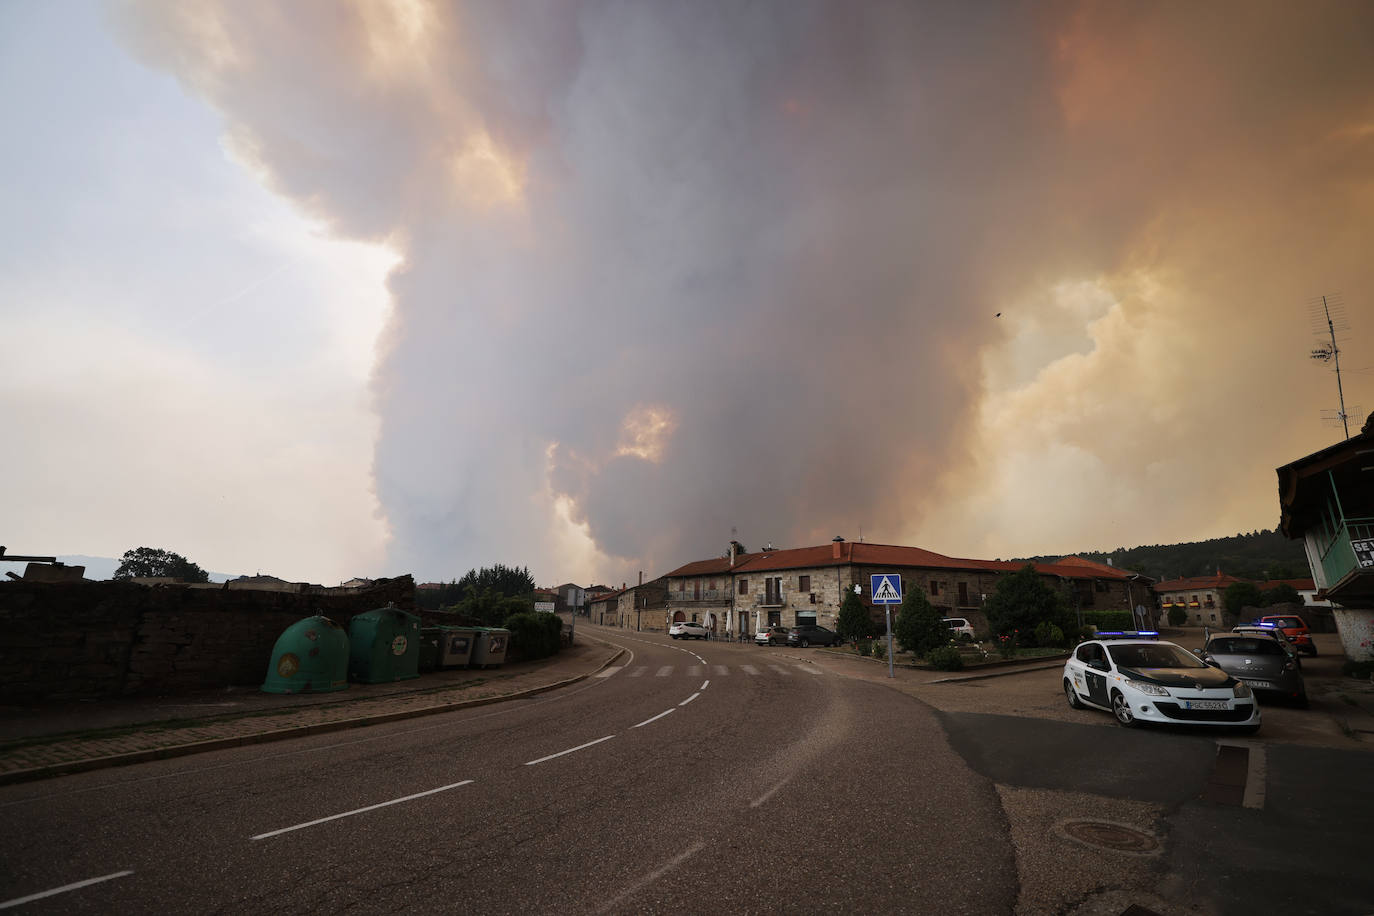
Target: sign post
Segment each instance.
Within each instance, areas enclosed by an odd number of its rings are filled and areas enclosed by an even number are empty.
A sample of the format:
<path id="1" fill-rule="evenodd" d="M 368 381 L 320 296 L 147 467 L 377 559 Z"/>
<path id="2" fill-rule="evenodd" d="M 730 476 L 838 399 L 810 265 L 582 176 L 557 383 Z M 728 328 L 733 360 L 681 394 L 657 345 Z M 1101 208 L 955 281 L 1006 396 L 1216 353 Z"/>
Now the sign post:
<path id="1" fill-rule="evenodd" d="M 892 574 L 871 574 L 871 594 L 873 603 L 885 605 L 887 637 L 887 653 L 889 664 L 889 677 L 894 678 L 891 606 L 902 602 L 900 575 Z"/>

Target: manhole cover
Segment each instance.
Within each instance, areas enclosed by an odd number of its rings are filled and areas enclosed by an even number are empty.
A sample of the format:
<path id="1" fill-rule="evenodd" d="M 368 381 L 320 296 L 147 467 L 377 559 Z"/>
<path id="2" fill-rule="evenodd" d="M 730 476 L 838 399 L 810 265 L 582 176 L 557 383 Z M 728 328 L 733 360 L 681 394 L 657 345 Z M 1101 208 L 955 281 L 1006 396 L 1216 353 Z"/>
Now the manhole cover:
<path id="1" fill-rule="evenodd" d="M 1161 848 L 1159 840 L 1148 834 L 1122 824 L 1101 821 L 1073 820 L 1056 825 L 1059 832 L 1066 837 L 1092 847 L 1130 854 L 1149 855 L 1159 852 Z"/>

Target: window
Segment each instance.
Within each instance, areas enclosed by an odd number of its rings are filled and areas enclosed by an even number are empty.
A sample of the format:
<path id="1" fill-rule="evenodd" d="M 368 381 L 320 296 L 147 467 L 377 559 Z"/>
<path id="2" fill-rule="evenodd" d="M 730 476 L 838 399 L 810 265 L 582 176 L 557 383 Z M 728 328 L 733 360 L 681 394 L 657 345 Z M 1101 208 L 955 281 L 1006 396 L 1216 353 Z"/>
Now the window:
<path id="1" fill-rule="evenodd" d="M 716 591 L 716 580 L 709 580 L 708 591 Z"/>
<path id="2" fill-rule="evenodd" d="M 1102 580 L 1095 580 L 1096 591 L 1098 592 L 1105 593 L 1109 591 L 1109 586 L 1107 582 Z"/>
<path id="3" fill-rule="evenodd" d="M 811 588 L 809 575 L 800 575 L 798 578 L 798 590 L 801 592 L 810 592 Z"/>
<path id="4" fill-rule="evenodd" d="M 958 588 L 958 602 L 960 607 L 969 606 L 968 584 L 965 582 L 959 582 L 957 586 Z"/>
<path id="5" fill-rule="evenodd" d="M 930 580 L 929 585 L 929 592 L 932 597 L 938 597 L 940 593 L 941 583 L 934 580 Z"/>
<path id="6" fill-rule="evenodd" d="M 702 580 L 694 580 L 694 600 L 701 600 L 701 590 Z"/>
<path id="7" fill-rule="evenodd" d="M 774 606 L 783 604 L 781 585 L 782 577 L 770 577 L 765 579 L 765 597 L 764 604 Z"/>
<path id="8" fill-rule="evenodd" d="M 679 580 L 677 584 L 678 584 L 678 589 L 679 593 L 685 592 L 685 580 Z"/>
<path id="9" fill-rule="evenodd" d="M 748 579 L 738 579 L 738 594 L 743 595 L 748 595 Z"/>

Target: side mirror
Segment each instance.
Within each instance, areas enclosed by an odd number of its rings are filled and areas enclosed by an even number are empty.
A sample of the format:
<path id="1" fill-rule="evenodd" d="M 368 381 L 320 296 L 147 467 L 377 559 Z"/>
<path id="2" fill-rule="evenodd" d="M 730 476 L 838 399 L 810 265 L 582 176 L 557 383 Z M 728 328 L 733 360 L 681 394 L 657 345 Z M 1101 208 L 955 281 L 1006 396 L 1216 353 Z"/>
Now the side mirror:
<path id="1" fill-rule="evenodd" d="M 1194 654 L 1195 654 L 1201 658 L 1205 657 L 1205 650 L 1201 648 L 1193 650 Z"/>

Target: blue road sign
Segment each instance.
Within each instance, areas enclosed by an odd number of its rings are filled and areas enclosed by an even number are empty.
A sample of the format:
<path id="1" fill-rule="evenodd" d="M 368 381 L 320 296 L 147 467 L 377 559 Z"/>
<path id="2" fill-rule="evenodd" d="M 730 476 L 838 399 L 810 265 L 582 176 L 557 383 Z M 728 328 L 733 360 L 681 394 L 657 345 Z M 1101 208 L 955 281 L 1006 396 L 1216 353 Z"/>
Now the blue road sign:
<path id="1" fill-rule="evenodd" d="M 901 582 L 900 576 L 893 574 L 882 574 L 880 575 L 871 575 L 871 599 L 874 604 L 898 604 L 902 603 Z"/>

